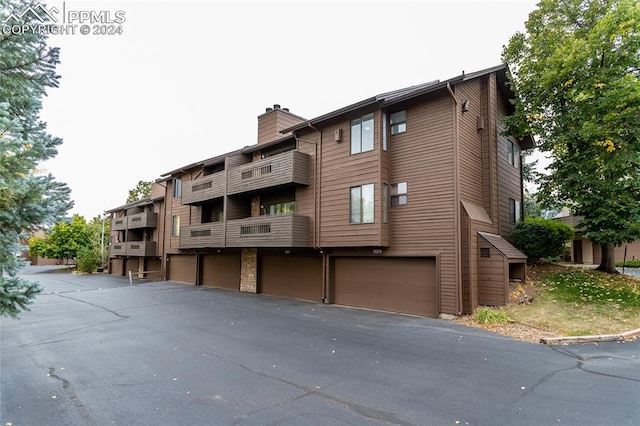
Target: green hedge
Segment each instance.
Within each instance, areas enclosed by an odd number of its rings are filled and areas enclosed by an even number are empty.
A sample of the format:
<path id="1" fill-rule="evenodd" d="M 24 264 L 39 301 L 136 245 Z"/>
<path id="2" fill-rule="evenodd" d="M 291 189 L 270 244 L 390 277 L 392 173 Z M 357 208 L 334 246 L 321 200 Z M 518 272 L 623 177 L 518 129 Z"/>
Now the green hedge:
<path id="1" fill-rule="evenodd" d="M 565 244 L 573 238 L 574 232 L 573 228 L 561 222 L 550 219 L 536 218 L 526 218 L 525 221 L 518 223 L 513 231 L 512 236 L 515 246 L 527 255 L 529 263 L 533 264 L 542 262 L 545 259 L 557 257 L 563 255 L 566 249 Z"/>

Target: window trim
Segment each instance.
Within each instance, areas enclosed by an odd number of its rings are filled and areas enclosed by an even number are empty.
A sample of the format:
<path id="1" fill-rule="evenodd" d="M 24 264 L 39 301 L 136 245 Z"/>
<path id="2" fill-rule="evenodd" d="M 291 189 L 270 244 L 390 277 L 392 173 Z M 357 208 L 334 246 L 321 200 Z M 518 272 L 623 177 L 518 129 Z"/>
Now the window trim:
<path id="1" fill-rule="evenodd" d="M 510 139 L 508 139 L 507 150 L 507 158 L 510 165 L 517 169 L 520 169 L 520 153 L 521 151 L 519 145 Z"/>
<path id="2" fill-rule="evenodd" d="M 516 224 L 522 221 L 522 206 L 520 201 L 509 197 L 509 220 L 510 224 Z"/>
<path id="3" fill-rule="evenodd" d="M 375 184 L 373 183 L 349 187 L 349 224 L 366 224 L 375 223 Z M 371 195 L 371 205 L 370 210 L 365 208 L 366 198 L 362 195 L 366 187 L 367 193 Z M 357 211 L 354 211 L 354 190 L 359 190 Z M 354 219 L 354 213 L 357 213 L 358 218 Z"/>
<path id="4" fill-rule="evenodd" d="M 179 237 L 180 235 L 180 215 L 173 215 L 172 218 L 172 223 L 171 236 L 174 237 Z"/>
<path id="5" fill-rule="evenodd" d="M 407 132 L 407 125 L 406 108 L 405 110 L 401 110 L 391 114 L 389 117 L 390 134 L 393 135 L 391 136 Z M 401 117 L 400 121 L 394 122 L 394 116 L 399 116 Z"/>
<path id="6" fill-rule="evenodd" d="M 180 177 L 178 177 L 173 179 L 173 197 L 176 198 L 181 197 L 182 189 L 182 181 Z"/>
<path id="7" fill-rule="evenodd" d="M 373 151 L 375 148 L 375 113 L 369 113 L 355 119 L 351 120 L 350 127 L 350 153 L 353 155 Z M 369 116 L 371 123 L 371 145 L 364 150 L 364 137 L 363 127 L 365 121 L 369 121 Z M 354 134 L 355 136 L 354 127 L 359 127 L 358 135 L 360 141 L 354 141 Z"/>
<path id="8" fill-rule="evenodd" d="M 408 181 L 402 181 L 395 183 L 391 184 L 391 206 L 393 207 L 407 205 L 408 203 Z M 404 191 L 401 192 L 399 188 L 402 185 L 404 185 Z"/>

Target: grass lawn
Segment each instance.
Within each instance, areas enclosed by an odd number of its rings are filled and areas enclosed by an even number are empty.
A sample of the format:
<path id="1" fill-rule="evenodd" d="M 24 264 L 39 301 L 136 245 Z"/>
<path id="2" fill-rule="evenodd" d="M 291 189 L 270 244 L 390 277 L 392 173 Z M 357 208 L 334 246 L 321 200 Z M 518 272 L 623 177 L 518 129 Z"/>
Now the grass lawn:
<path id="1" fill-rule="evenodd" d="M 515 327 L 522 325 L 541 330 L 557 336 L 578 336 L 604 334 L 613 334 L 640 328 L 640 279 L 621 274 L 611 275 L 580 267 L 554 265 L 530 266 L 526 285 L 512 290 L 512 302 L 506 306 L 497 308 L 480 308 L 471 319 L 475 325 L 509 334 L 509 325 Z M 531 302 L 519 303 L 525 293 Z"/>

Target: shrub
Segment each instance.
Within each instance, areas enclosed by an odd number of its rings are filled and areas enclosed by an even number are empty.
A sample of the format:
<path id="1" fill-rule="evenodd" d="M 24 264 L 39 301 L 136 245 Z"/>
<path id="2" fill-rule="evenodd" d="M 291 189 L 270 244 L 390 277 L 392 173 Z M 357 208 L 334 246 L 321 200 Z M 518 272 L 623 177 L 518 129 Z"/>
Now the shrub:
<path id="1" fill-rule="evenodd" d="M 77 270 L 81 272 L 90 273 L 95 272 L 97 268 L 100 263 L 100 257 L 99 253 L 95 250 L 88 247 L 84 247 L 79 250 L 78 254 L 77 263 Z"/>
<path id="2" fill-rule="evenodd" d="M 551 219 L 535 218 L 527 218 L 525 221 L 518 223 L 514 229 L 512 235 L 514 241 L 514 245 L 526 255 L 530 264 L 540 263 L 543 259 L 561 256 L 565 251 L 565 246 L 566 242 L 572 239 L 574 234 L 573 228 L 563 223 Z"/>
<path id="3" fill-rule="evenodd" d="M 475 311 L 474 316 L 475 321 L 482 324 L 489 325 L 507 324 L 513 322 L 504 312 L 494 309 L 487 307 L 481 307 Z"/>

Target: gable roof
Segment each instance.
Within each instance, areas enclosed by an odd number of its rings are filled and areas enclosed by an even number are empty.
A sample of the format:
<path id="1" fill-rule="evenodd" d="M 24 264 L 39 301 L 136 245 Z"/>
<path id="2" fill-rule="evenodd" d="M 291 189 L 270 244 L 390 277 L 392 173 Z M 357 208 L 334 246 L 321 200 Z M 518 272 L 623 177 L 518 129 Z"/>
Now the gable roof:
<path id="1" fill-rule="evenodd" d="M 499 235 L 478 231 L 478 234 L 483 238 L 490 244 L 499 251 L 505 256 L 510 259 L 527 259 L 527 256 L 522 253 L 515 247 L 501 236 Z"/>

